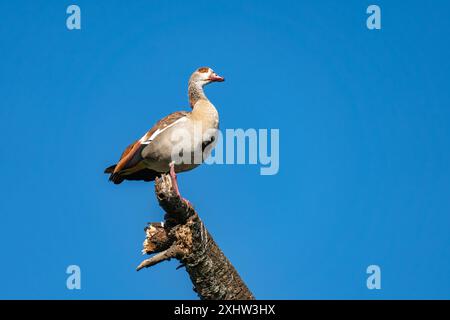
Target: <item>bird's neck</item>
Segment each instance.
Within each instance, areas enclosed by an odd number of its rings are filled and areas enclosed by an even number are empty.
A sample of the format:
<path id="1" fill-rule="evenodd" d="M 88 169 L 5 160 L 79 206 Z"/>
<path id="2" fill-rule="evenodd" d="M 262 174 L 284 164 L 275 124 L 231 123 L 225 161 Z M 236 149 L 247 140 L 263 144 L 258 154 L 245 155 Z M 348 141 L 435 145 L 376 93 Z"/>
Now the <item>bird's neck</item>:
<path id="1" fill-rule="evenodd" d="M 188 86 L 188 91 L 189 101 L 191 108 L 194 108 L 195 104 L 200 100 L 204 100 L 209 101 L 204 92 L 203 87 L 203 86 L 195 82 L 191 81 Z"/>

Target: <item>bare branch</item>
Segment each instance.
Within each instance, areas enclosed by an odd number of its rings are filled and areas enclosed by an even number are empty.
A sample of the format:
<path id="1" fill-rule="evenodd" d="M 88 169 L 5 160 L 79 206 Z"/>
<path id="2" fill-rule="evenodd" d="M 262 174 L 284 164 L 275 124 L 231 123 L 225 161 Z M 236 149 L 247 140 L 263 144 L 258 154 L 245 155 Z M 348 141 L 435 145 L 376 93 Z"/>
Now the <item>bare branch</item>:
<path id="1" fill-rule="evenodd" d="M 176 245 L 174 245 L 168 249 L 156 254 L 150 258 L 145 260 L 137 267 L 137 271 L 141 270 L 141 269 L 150 267 L 166 260 L 169 260 L 177 257 L 177 255 L 181 254 L 181 252 Z"/>

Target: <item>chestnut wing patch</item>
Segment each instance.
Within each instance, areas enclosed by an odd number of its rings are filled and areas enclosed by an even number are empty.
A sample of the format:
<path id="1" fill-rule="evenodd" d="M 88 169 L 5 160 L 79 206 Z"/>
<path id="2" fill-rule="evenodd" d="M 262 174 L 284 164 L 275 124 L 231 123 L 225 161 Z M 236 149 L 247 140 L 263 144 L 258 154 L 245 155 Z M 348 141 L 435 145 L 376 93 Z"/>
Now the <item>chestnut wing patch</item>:
<path id="1" fill-rule="evenodd" d="M 141 159 L 139 159 L 140 155 L 140 153 L 145 145 L 143 145 L 138 141 L 134 142 L 134 143 L 127 147 L 127 149 L 123 152 L 121 157 L 119 161 L 115 167 L 113 173 L 115 173 L 119 172 L 124 169 L 126 169 L 132 167 L 138 163 Z"/>

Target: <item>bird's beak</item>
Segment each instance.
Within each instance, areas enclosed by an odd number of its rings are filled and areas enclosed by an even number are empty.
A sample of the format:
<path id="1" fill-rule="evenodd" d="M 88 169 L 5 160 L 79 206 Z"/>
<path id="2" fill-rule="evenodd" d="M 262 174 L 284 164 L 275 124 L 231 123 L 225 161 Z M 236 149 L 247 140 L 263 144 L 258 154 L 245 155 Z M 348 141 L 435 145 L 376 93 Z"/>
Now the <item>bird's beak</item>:
<path id="1" fill-rule="evenodd" d="M 223 82 L 225 79 L 224 78 L 220 76 L 215 73 L 214 73 L 210 75 L 209 80 L 213 82 Z"/>

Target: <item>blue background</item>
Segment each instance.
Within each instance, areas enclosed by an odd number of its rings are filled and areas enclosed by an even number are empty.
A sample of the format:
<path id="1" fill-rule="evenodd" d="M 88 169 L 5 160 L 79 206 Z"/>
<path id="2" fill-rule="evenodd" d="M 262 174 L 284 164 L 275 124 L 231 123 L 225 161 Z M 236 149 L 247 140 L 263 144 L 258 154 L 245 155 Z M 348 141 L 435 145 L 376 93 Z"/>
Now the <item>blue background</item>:
<path id="1" fill-rule="evenodd" d="M 136 273 L 146 221 L 161 221 L 162 213 L 153 194 L 153 183 L 133 182 L 116 186 L 108 182 L 102 169 L 115 162 L 124 148 L 150 128 L 156 120 L 173 111 L 187 108 L 187 79 L 196 68 L 207 64 L 228 80 L 205 88 L 209 97 L 219 110 L 222 128 L 280 128 L 280 170 L 277 176 L 261 176 L 256 165 L 206 165 L 178 177 L 183 195 L 194 203 L 213 236 L 258 298 L 292 299 L 317 298 L 450 298 L 450 195 L 450 114 L 449 77 L 449 1 L 375 1 L 382 8 L 382 31 L 371 31 L 366 28 L 366 8 L 372 2 L 358 1 L 76 1 L 82 12 L 82 30 L 68 31 L 66 25 L 68 1 L 0 1 L 0 135 L 1 139 L 0 230 L 0 298 L 135 298 L 139 299 L 196 298 L 187 274 L 173 261 Z M 82 267 L 82 290 L 66 290 L 66 267 L 74 263 Z M 366 289 L 366 268 L 373 263 L 382 268 L 382 290 Z"/>

